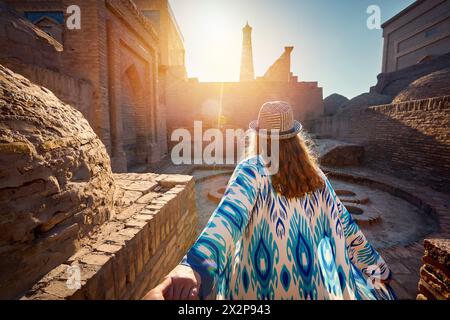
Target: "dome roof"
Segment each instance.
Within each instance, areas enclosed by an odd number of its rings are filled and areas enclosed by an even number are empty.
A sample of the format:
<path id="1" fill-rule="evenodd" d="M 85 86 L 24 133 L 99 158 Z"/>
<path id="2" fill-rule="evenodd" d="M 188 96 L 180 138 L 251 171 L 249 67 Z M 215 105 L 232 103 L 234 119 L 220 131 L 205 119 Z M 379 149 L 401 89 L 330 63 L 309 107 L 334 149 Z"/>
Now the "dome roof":
<path id="1" fill-rule="evenodd" d="M 77 241 L 99 225 L 109 219 L 114 210 L 113 201 L 115 187 L 110 165 L 110 160 L 104 146 L 81 113 L 58 99 L 55 95 L 45 88 L 33 84 L 25 78 L 0 65 L 0 289 L 0 298 L 4 292 L 17 292 L 33 283 L 41 276 L 72 255 L 77 247 Z"/>
<path id="2" fill-rule="evenodd" d="M 324 111 L 325 115 L 331 115 L 335 113 L 341 106 L 349 101 L 349 99 L 342 95 L 335 93 L 330 95 L 323 100 L 324 104 Z"/>
<path id="3" fill-rule="evenodd" d="M 341 107 L 346 108 L 354 108 L 371 106 L 387 104 L 391 103 L 392 99 L 390 96 L 380 94 L 373 92 L 369 92 L 371 93 L 364 93 L 357 96 L 353 98 L 346 103 Z"/>
<path id="4" fill-rule="evenodd" d="M 406 101 L 422 99 L 447 95 L 450 95 L 450 67 L 434 72 L 427 75 L 421 77 L 413 82 L 406 88 L 401 91 L 395 98 L 393 102 L 398 103 Z"/>

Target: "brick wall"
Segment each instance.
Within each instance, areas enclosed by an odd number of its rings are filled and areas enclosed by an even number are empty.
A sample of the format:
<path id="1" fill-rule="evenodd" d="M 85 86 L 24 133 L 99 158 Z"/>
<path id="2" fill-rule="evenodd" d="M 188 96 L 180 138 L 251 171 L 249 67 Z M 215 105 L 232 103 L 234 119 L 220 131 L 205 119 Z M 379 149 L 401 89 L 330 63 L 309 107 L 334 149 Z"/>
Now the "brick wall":
<path id="1" fill-rule="evenodd" d="M 158 108 L 158 53 L 159 39 L 151 24 L 143 16 L 131 0 L 111 0 L 101 1 L 81 0 L 76 3 L 81 9 L 81 30 L 70 30 L 63 26 L 62 49 L 55 45 L 61 51 L 54 55 L 58 60 L 56 73 L 61 71 L 66 75 L 90 84 L 91 88 L 89 110 L 84 112 L 93 128 L 101 139 L 111 157 L 113 169 L 120 172 L 126 171 L 128 166 L 159 161 L 162 154 L 166 152 L 165 138 L 160 137 L 165 128 L 164 113 Z M 58 11 L 65 13 L 68 6 L 73 4 L 70 0 L 50 1 L 44 3 L 40 1 L 17 0 L 6 2 L 20 13 L 39 10 Z M 127 103 L 130 96 L 135 101 L 131 106 L 136 117 L 129 119 L 138 130 L 131 153 L 127 154 L 123 149 L 123 133 L 127 130 L 126 126 L 130 121 L 123 123 L 122 108 L 130 107 Z M 122 82 L 126 77 L 126 72 L 134 66 L 137 74 L 130 85 L 134 88 L 140 87 L 139 92 L 122 86 Z M 62 82 L 59 87 L 67 92 L 72 88 Z M 35 45 L 41 54 L 41 48 Z M 22 51 L 19 55 L 26 56 Z"/>
<path id="2" fill-rule="evenodd" d="M 92 94 L 92 87 L 89 81 L 78 78 L 61 71 L 63 47 L 44 32 L 34 26 L 34 25 L 4 4 L 0 3 L 0 24 L 4 31 L 0 33 L 0 43 L 4 44 L 0 51 L 0 64 L 24 76 L 33 82 L 49 89 L 59 97 L 60 99 L 81 111 L 85 117 L 90 118 Z M 28 3 L 28 10 L 37 10 L 37 5 L 38 4 Z M 62 10 L 59 5 L 54 3 L 57 6 L 50 8 L 53 10 Z M 10 4 L 21 5 L 17 1 Z M 31 45 L 34 50 L 29 50 Z"/>
<path id="3" fill-rule="evenodd" d="M 308 126 L 312 133 L 361 144 L 365 147 L 365 165 L 383 172 L 414 180 L 444 192 L 450 192 L 450 96 L 441 97 L 407 102 L 403 103 L 378 106 L 360 109 L 346 110 L 334 116 L 320 118 L 309 122 Z"/>
<path id="4" fill-rule="evenodd" d="M 145 174 L 116 174 L 115 178 L 120 190 L 117 195 L 117 215 L 103 225 L 89 240 L 82 243 L 80 249 L 64 263 L 56 267 L 35 284 L 22 299 L 140 299 L 152 288 L 157 285 L 168 272 L 177 265 L 194 241 L 196 236 L 195 229 L 197 222 L 194 182 L 192 176 Z M 80 268 L 81 287 L 71 289 L 67 285 L 69 267 Z"/>
<path id="5" fill-rule="evenodd" d="M 99 7 L 99 2 L 87 0 L 79 0 L 76 4 L 80 7 L 81 13 L 81 30 L 69 30 L 63 27 L 63 49 L 58 56 L 59 64 L 59 71 L 64 69 L 64 73 L 78 79 L 84 79 L 90 82 L 93 92 L 88 120 L 94 130 L 100 137 L 109 152 L 110 151 L 109 124 L 109 119 L 107 111 L 108 102 L 107 97 L 104 92 L 105 85 L 102 86 L 101 67 L 102 61 L 99 56 L 101 42 L 99 38 L 101 31 L 99 24 L 101 23 Z M 74 3 L 70 0 L 52 1 L 32 1 L 6 0 L 7 4 L 22 14 L 29 11 L 40 11 L 45 10 L 62 12 L 66 15 L 66 8 Z"/>
<path id="6" fill-rule="evenodd" d="M 88 81 L 74 78 L 63 73 L 54 71 L 36 66 L 15 62 L 6 61 L 3 64 L 0 58 L 0 63 L 4 66 L 9 68 L 22 75 L 31 81 L 50 90 L 60 99 L 64 102 L 72 106 L 83 113 L 84 117 L 88 118 L 92 116 L 91 102 L 92 98 L 92 86 Z"/>
<path id="7" fill-rule="evenodd" d="M 159 149 L 166 149 L 163 145 L 158 145 L 157 133 L 159 124 L 166 121 L 156 112 L 158 103 L 157 88 L 158 83 L 157 62 L 158 39 L 152 27 L 142 22 L 140 18 L 144 19 L 131 1 L 126 0 L 120 1 L 106 1 L 105 17 L 107 37 L 106 49 L 107 55 L 102 61 L 109 61 L 109 67 L 104 69 L 108 72 L 108 84 L 110 97 L 114 96 L 115 101 L 110 101 L 114 116 L 111 120 L 111 134 L 113 142 L 117 144 L 116 149 L 120 149 L 122 144 L 126 155 L 126 165 L 130 166 L 138 164 L 143 164 L 159 160 L 160 156 Z M 116 156 L 113 154 L 113 165 L 116 166 Z M 130 125 L 134 128 L 135 132 L 128 132 Z"/>
<path id="8" fill-rule="evenodd" d="M 264 81 L 233 82 L 223 83 L 218 82 L 212 83 L 201 83 L 193 81 L 185 81 L 173 74 L 169 74 L 166 80 L 168 84 L 166 88 L 166 115 L 168 128 L 185 127 L 193 127 L 193 120 L 202 120 L 208 125 L 217 125 L 219 112 L 226 125 L 247 129 L 250 121 L 257 118 L 261 105 L 265 102 L 271 100 L 284 100 L 289 102 L 293 107 L 295 118 L 301 120 L 320 116 L 323 112 L 322 88 L 318 87 L 316 82 L 286 82 Z"/>
<path id="9" fill-rule="evenodd" d="M 448 272 L 450 264 L 450 239 L 424 239 L 424 245 L 425 251 L 422 260 L 423 264 L 420 270 L 420 277 L 418 286 L 419 292 L 416 300 L 450 300 L 449 278 L 449 274 Z"/>

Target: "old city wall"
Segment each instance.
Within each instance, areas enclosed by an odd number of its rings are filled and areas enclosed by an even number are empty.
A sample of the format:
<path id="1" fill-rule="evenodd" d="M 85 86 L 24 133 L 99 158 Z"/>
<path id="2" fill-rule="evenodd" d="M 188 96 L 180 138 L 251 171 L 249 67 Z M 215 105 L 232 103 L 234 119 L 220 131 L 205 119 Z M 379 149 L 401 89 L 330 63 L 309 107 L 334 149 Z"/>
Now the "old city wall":
<path id="1" fill-rule="evenodd" d="M 157 138 L 159 124 L 157 119 L 163 120 L 161 112 L 158 107 L 158 91 L 157 43 L 158 39 L 154 30 L 140 14 L 135 6 L 127 1 L 121 1 L 117 2 L 107 1 L 106 22 L 106 47 L 107 55 L 101 60 L 108 72 L 108 84 L 110 116 L 111 127 L 110 132 L 112 144 L 113 165 L 117 167 L 124 167 L 137 164 L 143 164 L 159 160 L 160 155 L 164 153 L 165 145 L 160 145 Z M 120 152 L 125 152 L 127 158 L 121 160 Z M 125 21 L 121 18 L 126 15 L 133 18 Z M 127 163 L 118 164 L 122 161 Z"/>
<path id="2" fill-rule="evenodd" d="M 82 0 L 77 3 L 82 13 L 80 29 L 68 30 L 65 25 L 61 26 L 63 34 L 61 45 L 57 43 L 58 51 L 50 58 L 41 57 L 40 47 L 31 54 L 39 63 L 47 61 L 58 61 L 57 65 L 48 67 L 57 74 L 45 71 L 41 76 L 33 78 L 39 71 L 27 72 L 26 76 L 55 92 L 63 100 L 72 103 L 82 111 L 110 154 L 114 171 L 124 172 L 131 166 L 158 161 L 166 151 L 165 139 L 165 126 L 164 111 L 158 104 L 158 37 L 152 26 L 142 15 L 132 0 L 108 1 L 103 2 Z M 7 1 L 8 4 L 20 13 L 26 12 L 43 11 L 35 3 L 28 1 Z M 46 3 L 45 10 L 51 12 L 60 12 L 66 15 L 66 8 L 73 3 L 65 0 Z M 21 58 L 26 55 L 25 51 L 16 55 Z M 77 102 L 74 98 L 78 93 L 82 94 Z M 87 112 L 85 105 L 89 99 L 89 106 Z M 80 83 L 74 88 L 73 81 Z M 63 70 L 64 75 L 57 75 Z M 28 23 L 30 29 L 35 27 Z M 56 83 L 59 77 L 62 82 Z M 86 82 L 91 88 L 86 88 Z M 41 82 L 37 80 L 50 80 Z"/>
<path id="3" fill-rule="evenodd" d="M 48 273 L 25 294 L 21 299 L 140 299 L 151 289 L 157 285 L 169 271 L 177 265 L 194 241 L 196 236 L 195 229 L 197 222 L 194 181 L 192 176 L 144 174 L 116 174 L 115 179 L 119 188 L 117 200 L 117 215 L 110 221 L 104 224 L 99 232 L 83 243 L 78 252 Z M 73 286 L 70 277 L 74 275 L 73 270 L 78 270 L 81 281 L 79 288 Z"/>
<path id="4" fill-rule="evenodd" d="M 101 12 L 97 1 L 80 0 L 77 3 L 82 13 L 81 30 L 68 30 L 63 25 L 63 40 L 61 44 L 63 48 L 58 55 L 59 66 L 57 71 L 64 70 L 64 73 L 78 79 L 83 79 L 87 81 L 91 84 L 93 92 L 91 99 L 91 107 L 92 111 L 88 114 L 88 120 L 95 131 L 100 137 L 109 151 L 110 147 L 110 141 L 107 128 L 109 127 L 109 119 L 107 110 L 106 72 L 101 73 L 101 69 L 99 53 L 101 48 L 106 46 L 99 35 L 104 28 L 104 20 L 100 19 Z M 38 11 L 42 11 L 38 3 L 17 0 L 11 1 L 7 0 L 5 2 L 20 13 Z M 46 2 L 45 11 L 60 12 L 66 14 L 66 8 L 74 3 L 68 0 Z M 38 50 L 33 50 L 31 54 L 36 55 Z"/>
<path id="5" fill-rule="evenodd" d="M 45 87 L 52 91 L 60 99 L 64 102 L 72 106 L 83 113 L 86 118 L 92 117 L 93 111 L 91 107 L 92 95 L 92 86 L 88 81 L 71 77 L 65 74 L 37 66 L 25 64 L 8 62 L 2 63 L 2 65 L 7 67 L 24 76 L 32 82 Z"/>
<path id="6" fill-rule="evenodd" d="M 324 117 L 308 122 L 310 131 L 320 136 L 333 138 L 360 144 L 365 147 L 365 164 L 380 171 L 417 181 L 444 192 L 450 192 L 450 134 L 448 130 L 450 123 L 450 96 L 434 98 L 358 109 L 345 110 L 334 116 Z"/>
<path id="7" fill-rule="evenodd" d="M 322 89 L 314 82 L 275 82 L 261 81 L 226 83 L 201 83 L 194 81 L 172 80 L 166 89 L 166 115 L 169 138 L 172 129 L 180 127 L 192 127 L 194 119 L 203 121 L 205 126 L 217 126 L 220 118 L 220 124 L 234 127 L 247 129 L 249 122 L 257 118 L 261 105 L 268 100 L 286 100 L 293 106 L 295 117 L 300 120 L 319 116 L 323 112 Z"/>
<path id="8" fill-rule="evenodd" d="M 92 88 L 90 82 L 71 76 L 66 73 L 61 72 L 62 64 L 61 60 L 63 48 L 59 43 L 13 11 L 0 2 L 0 24 L 4 31 L 0 35 L 0 42 L 9 44 L 3 47 L 0 53 L 0 64 L 24 76 L 33 82 L 49 89 L 53 92 L 63 101 L 73 106 L 82 112 L 85 117 L 90 118 L 90 105 L 92 97 Z M 30 50 L 30 42 L 34 45 L 33 50 Z"/>

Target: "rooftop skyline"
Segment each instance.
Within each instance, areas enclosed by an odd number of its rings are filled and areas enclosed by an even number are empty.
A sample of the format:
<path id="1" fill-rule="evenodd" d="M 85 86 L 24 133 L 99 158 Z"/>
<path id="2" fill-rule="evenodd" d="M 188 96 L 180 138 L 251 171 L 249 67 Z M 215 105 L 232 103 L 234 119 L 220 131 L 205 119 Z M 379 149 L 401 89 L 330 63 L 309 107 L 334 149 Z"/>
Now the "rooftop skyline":
<path id="1" fill-rule="evenodd" d="M 369 30 L 366 23 L 370 14 L 366 12 L 369 5 L 378 5 L 383 23 L 413 2 L 413 0 L 400 0 L 396 1 L 380 0 L 313 1 L 297 0 L 248 0 L 244 1 L 234 0 L 169 0 L 184 37 L 186 52 L 186 64 L 189 77 L 195 77 L 202 81 L 238 81 L 242 47 L 242 28 L 248 22 L 253 29 L 252 35 L 255 76 L 262 76 L 273 62 L 280 56 L 286 46 L 294 46 L 292 57 L 292 72 L 299 77 L 299 81 L 317 81 L 324 91 L 324 97 L 335 92 L 351 98 L 366 91 L 376 83 L 376 77 L 381 71 L 383 38 L 381 29 Z"/>

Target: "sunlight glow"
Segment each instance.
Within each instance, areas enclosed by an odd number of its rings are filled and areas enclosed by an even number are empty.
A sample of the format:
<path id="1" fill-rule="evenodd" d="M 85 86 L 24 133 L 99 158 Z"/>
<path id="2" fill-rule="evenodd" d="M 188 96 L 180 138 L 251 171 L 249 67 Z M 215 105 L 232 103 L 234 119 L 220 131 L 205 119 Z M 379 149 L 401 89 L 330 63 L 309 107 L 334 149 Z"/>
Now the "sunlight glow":
<path id="1" fill-rule="evenodd" d="M 201 81 L 237 81 L 239 73 L 242 35 L 241 30 L 243 23 L 236 20 L 225 5 L 211 1 L 200 8 L 196 15 L 202 18 L 197 21 L 193 22 L 197 32 L 196 37 L 185 43 L 187 51 L 195 50 L 203 53 L 199 56 L 195 57 L 190 57 L 188 63 L 188 68 L 192 70 L 197 70 Z"/>
<path id="2" fill-rule="evenodd" d="M 242 29 L 248 20 L 252 28 L 253 53 L 255 76 L 262 76 L 282 53 L 285 46 L 295 46 L 292 55 L 292 72 L 299 77 L 299 81 L 318 81 L 319 85 L 324 88 L 324 96 L 337 92 L 350 98 L 367 91 L 369 87 L 375 84 L 377 74 L 381 71 L 382 31 L 367 29 L 367 7 L 373 4 L 373 0 L 350 0 L 342 1 L 320 0 L 313 1 L 309 0 L 169 0 L 185 40 L 186 58 L 186 66 L 189 77 L 195 77 L 203 82 L 238 81 L 240 65 L 242 38 Z M 413 0 L 378 0 L 376 5 L 380 6 L 383 22 L 413 2 Z"/>

